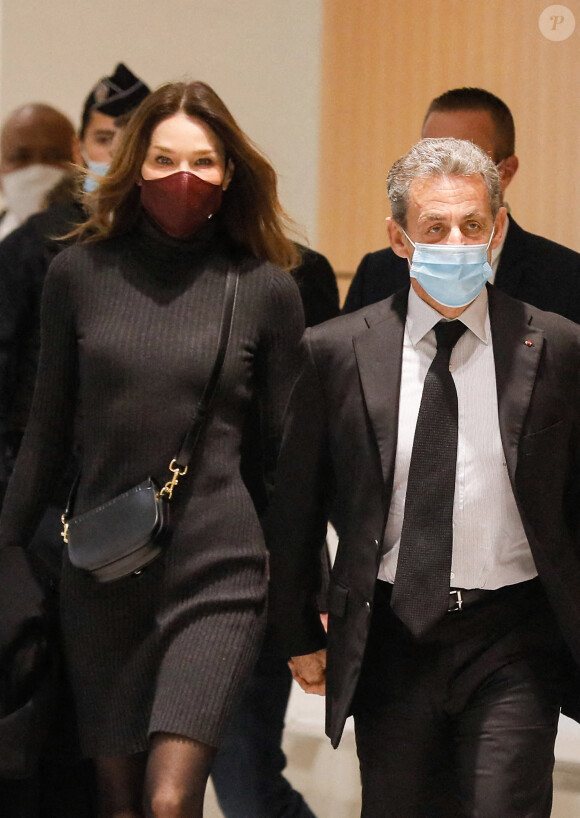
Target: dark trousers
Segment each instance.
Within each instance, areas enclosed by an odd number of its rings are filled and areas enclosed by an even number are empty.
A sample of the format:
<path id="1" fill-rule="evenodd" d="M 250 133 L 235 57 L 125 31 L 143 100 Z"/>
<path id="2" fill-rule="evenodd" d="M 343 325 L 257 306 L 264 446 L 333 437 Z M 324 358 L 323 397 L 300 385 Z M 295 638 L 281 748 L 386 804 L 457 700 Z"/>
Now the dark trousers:
<path id="1" fill-rule="evenodd" d="M 96 786 L 92 764 L 87 760 L 64 764 L 59 763 L 58 759 L 47 759 L 33 777 L 22 780 L 10 780 L 0 779 L 0 817 L 5 818 L 97 818 L 97 803 Z"/>
<path id="2" fill-rule="evenodd" d="M 301 796 L 282 774 L 287 761 L 281 747 L 285 716 L 292 680 L 286 660 L 266 641 L 257 664 L 250 678 L 242 700 L 230 724 L 224 741 L 215 759 L 212 769 L 212 779 L 220 807 L 226 818 L 314 818 L 313 814 Z"/>
<path id="3" fill-rule="evenodd" d="M 493 593 L 488 601 L 456 613 L 448 613 L 424 641 L 416 641 L 390 609 L 390 585 L 378 581 L 369 640 L 353 708 L 363 792 L 362 818 L 548 818 L 551 812 L 553 752 L 567 666 L 566 652 L 550 609 L 537 580 Z"/>

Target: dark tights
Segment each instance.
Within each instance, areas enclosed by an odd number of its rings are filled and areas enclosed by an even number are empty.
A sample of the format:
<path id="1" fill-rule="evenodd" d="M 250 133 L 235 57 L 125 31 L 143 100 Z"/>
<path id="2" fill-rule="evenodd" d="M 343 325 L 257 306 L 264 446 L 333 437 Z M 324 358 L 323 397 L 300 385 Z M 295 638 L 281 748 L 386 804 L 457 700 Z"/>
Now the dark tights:
<path id="1" fill-rule="evenodd" d="M 208 745 L 176 735 L 159 733 L 153 736 L 149 752 L 131 756 L 112 758 L 96 758 L 100 802 L 99 818 L 202 818 L 206 784 L 216 750 Z"/>

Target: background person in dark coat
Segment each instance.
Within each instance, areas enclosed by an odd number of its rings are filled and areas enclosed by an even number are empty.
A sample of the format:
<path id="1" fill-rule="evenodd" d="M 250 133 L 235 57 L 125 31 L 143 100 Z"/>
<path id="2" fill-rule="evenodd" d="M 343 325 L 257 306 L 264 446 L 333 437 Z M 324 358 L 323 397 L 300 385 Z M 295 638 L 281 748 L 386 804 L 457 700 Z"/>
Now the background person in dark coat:
<path id="1" fill-rule="evenodd" d="M 62 238 L 87 217 L 81 200 L 83 177 L 78 171 L 73 171 L 49 194 L 48 207 L 31 217 L 0 243 L 0 503 L 26 425 L 35 382 L 39 345 L 40 298 L 45 277 L 52 258 L 68 243 Z M 78 141 L 83 163 L 87 169 L 84 185 L 92 190 L 110 162 L 115 138 L 127 117 L 149 92 L 148 87 L 123 64 L 119 63 L 112 75 L 101 78 L 87 96 L 83 105 Z M 58 570 L 59 556 L 51 564 Z"/>
<path id="2" fill-rule="evenodd" d="M 494 277 L 491 281 L 502 291 L 544 310 L 555 312 L 580 323 L 580 254 L 545 238 L 530 233 L 521 228 L 510 214 L 505 242 L 493 255 Z M 427 111 L 422 130 L 422 137 L 448 137 L 471 140 L 489 154 L 498 167 L 503 194 L 516 173 L 519 164 L 515 152 L 515 127 L 511 112 L 504 102 L 489 92 L 479 88 L 461 88 L 448 91 L 432 101 Z M 351 312 L 389 296 L 409 284 L 408 262 L 396 255 L 390 247 L 364 256 L 353 279 L 342 312 Z"/>
<path id="3" fill-rule="evenodd" d="M 235 713 L 212 768 L 212 778 L 220 807 L 226 818 L 272 818 L 277 815 L 286 818 L 313 818 L 313 814 L 300 793 L 295 790 L 283 775 L 287 760 L 281 748 L 286 710 L 291 689 L 292 676 L 285 657 L 274 641 L 267 637 L 240 704 Z M 339 315 L 339 297 L 335 275 L 327 259 L 311 249 L 299 246 L 301 265 L 291 272 L 298 285 L 304 309 L 306 326 L 312 326 Z M 322 559 L 326 559 L 325 548 Z"/>
<path id="4" fill-rule="evenodd" d="M 58 685 L 54 664 L 55 620 L 54 611 L 42 611 L 41 605 L 31 606 L 32 593 L 40 594 L 37 583 L 28 570 L 30 566 L 12 550 L 3 552 L 3 582 L 15 581 L 24 590 L 13 623 L 0 623 L 3 636 L 0 646 L 6 676 L 20 697 L 28 690 L 28 700 L 14 713 L 14 693 L 10 702 L 1 701 L 0 742 L 5 754 L 0 760 L 0 812 L 4 818 L 90 818 L 96 814 L 96 793 L 91 762 L 79 760 L 71 694 L 63 678 Z M 87 217 L 81 199 L 83 176 L 77 171 L 68 174 L 50 194 L 46 209 L 32 216 L 0 243 L 0 504 L 26 425 L 35 382 L 39 347 L 40 302 L 44 280 L 50 263 L 68 242 L 61 238 Z M 100 79 L 84 101 L 78 138 L 84 165 L 104 174 L 119 128 L 148 92 L 148 87 L 121 63 L 112 75 Z M 45 514 L 29 547 L 36 571 L 44 581 L 58 586 L 63 542 L 60 533 L 60 517 L 76 467 L 74 462 L 55 486 L 52 505 Z M 17 773 L 8 749 L 15 735 L 27 764 Z M 56 599 L 49 592 L 48 603 L 54 606 Z M 4 694 L 10 688 L 1 681 Z"/>

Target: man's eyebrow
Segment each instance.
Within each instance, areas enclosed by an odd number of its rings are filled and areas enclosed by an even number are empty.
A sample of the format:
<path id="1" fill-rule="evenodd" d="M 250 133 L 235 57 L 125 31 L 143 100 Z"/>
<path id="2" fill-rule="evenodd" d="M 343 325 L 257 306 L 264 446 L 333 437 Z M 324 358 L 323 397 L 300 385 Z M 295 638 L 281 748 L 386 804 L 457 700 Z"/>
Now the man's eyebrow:
<path id="1" fill-rule="evenodd" d="M 424 213 L 419 216 L 419 221 L 437 221 L 444 220 L 447 218 L 447 214 L 434 211 L 430 212 Z M 470 211 L 462 216 L 462 220 L 464 220 L 476 217 L 481 218 L 487 215 L 482 211 L 476 209 L 471 211 Z"/>
<path id="2" fill-rule="evenodd" d="M 444 213 L 439 213 L 435 211 L 430 213 L 424 213 L 419 216 L 419 221 L 438 221 L 443 219 L 446 217 Z"/>

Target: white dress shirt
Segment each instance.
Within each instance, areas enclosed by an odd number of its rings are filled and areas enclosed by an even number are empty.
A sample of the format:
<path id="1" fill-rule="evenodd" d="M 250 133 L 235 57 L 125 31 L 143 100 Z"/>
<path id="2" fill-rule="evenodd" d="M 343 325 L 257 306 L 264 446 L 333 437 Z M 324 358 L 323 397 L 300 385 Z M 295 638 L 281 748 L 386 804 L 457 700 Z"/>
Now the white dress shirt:
<path id="1" fill-rule="evenodd" d="M 510 484 L 500 435 L 493 349 L 488 311 L 487 292 L 485 288 L 460 317 L 467 329 L 453 349 L 450 365 L 458 396 L 458 447 L 453 519 L 453 551 L 450 587 L 494 589 L 534 578 L 537 573 Z M 436 353 L 436 342 L 433 327 L 443 317 L 419 297 L 411 287 L 404 335 L 397 443 L 392 496 L 385 536 L 385 551 L 377 578 L 394 583 L 403 520 L 407 483 L 413 440 L 426 373 Z"/>

